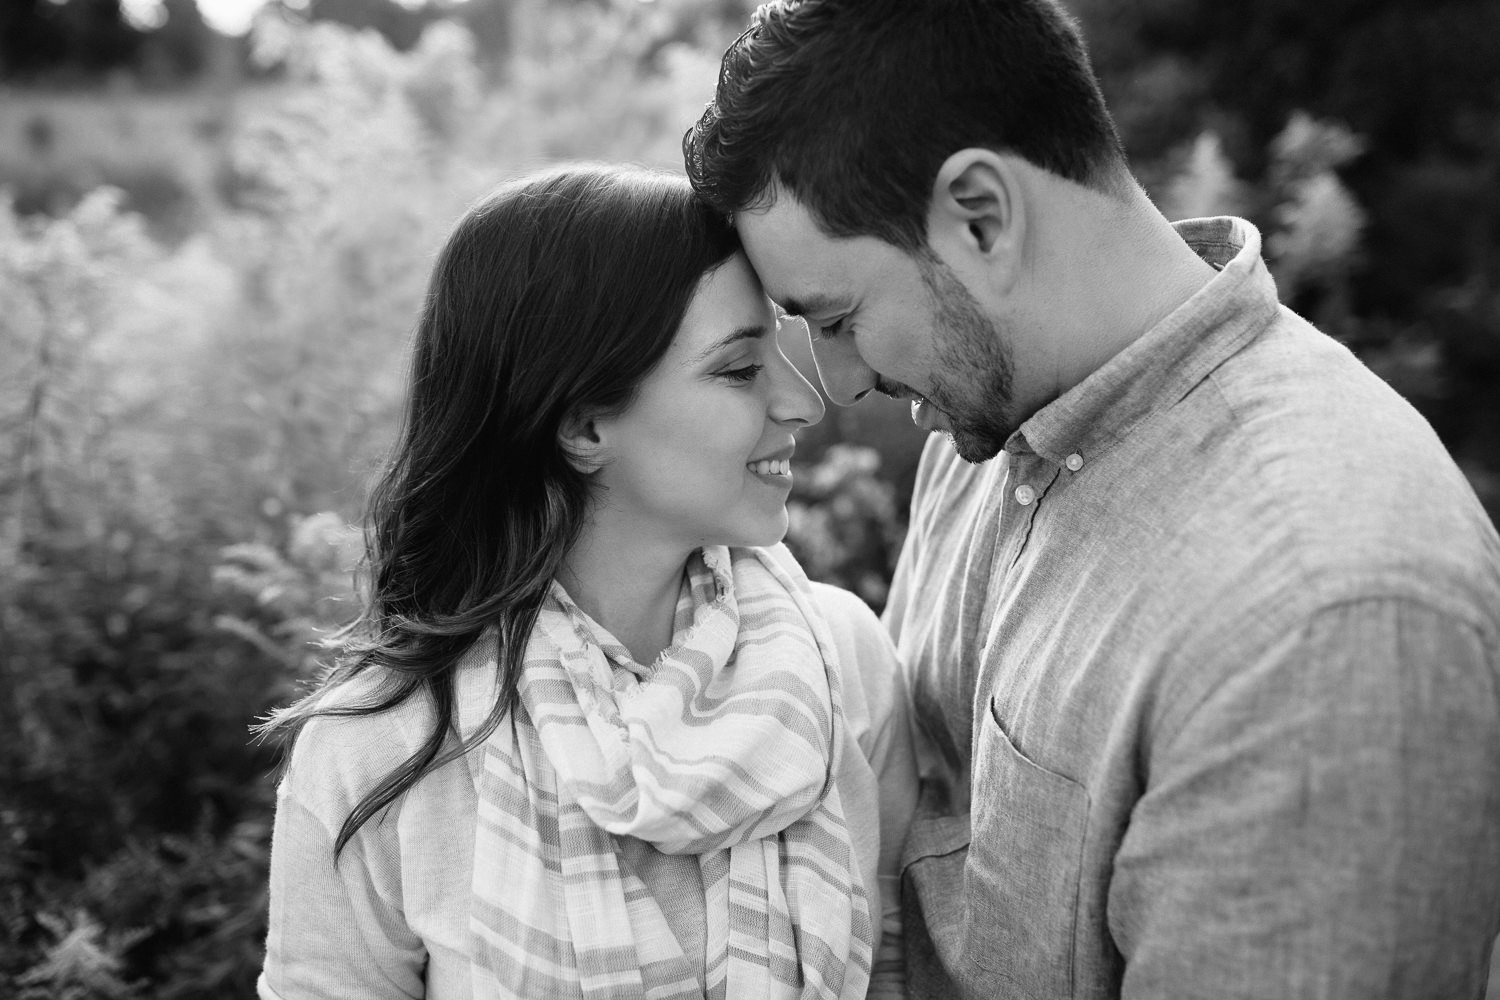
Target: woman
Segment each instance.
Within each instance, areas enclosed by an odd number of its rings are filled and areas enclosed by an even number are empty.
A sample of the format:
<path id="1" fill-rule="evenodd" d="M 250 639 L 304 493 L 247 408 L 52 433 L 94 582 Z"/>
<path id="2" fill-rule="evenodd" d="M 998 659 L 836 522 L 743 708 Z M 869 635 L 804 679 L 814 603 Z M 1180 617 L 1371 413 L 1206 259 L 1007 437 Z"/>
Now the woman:
<path id="1" fill-rule="evenodd" d="M 393 461 L 372 496 L 368 526 L 370 596 L 362 617 L 343 634 L 338 665 L 315 693 L 275 716 L 265 729 L 295 740 L 279 794 L 272 856 L 270 926 L 261 997 L 862 997 L 870 979 L 899 994 L 899 946 L 891 920 L 873 963 L 882 909 L 894 913 L 895 863 L 916 784 L 891 647 L 873 616 L 852 594 L 810 584 L 782 546 L 795 431 L 821 418 L 822 402 L 777 347 L 775 314 L 726 223 L 696 203 L 683 180 L 615 168 L 564 168 L 505 187 L 462 219 L 437 262 L 416 341 L 405 426 Z"/>

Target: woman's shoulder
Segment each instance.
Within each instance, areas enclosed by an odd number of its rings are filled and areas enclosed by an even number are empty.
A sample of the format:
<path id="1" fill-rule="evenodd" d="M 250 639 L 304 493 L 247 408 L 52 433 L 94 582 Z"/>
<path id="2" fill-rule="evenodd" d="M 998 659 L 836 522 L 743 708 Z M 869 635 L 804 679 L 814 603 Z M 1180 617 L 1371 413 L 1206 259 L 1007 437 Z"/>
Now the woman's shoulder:
<path id="1" fill-rule="evenodd" d="M 823 615 L 838 653 L 844 685 L 846 709 L 851 717 L 866 716 L 874 724 L 890 713 L 898 694 L 899 674 L 897 655 L 893 644 L 876 615 L 859 596 L 843 588 L 824 583 L 812 582 L 813 595 Z"/>
<path id="2" fill-rule="evenodd" d="M 454 672 L 456 718 L 440 719 L 430 692 L 420 687 L 388 707 L 380 707 L 392 692 L 389 677 L 374 667 L 322 693 L 318 713 L 306 722 L 294 741 L 283 789 L 314 807 L 340 809 L 353 803 L 411 758 L 428 740 L 436 727 L 450 728 L 449 741 L 468 736 L 484 721 L 497 696 L 494 658 L 484 652 L 492 645 L 480 640 L 463 658 Z"/>
<path id="3" fill-rule="evenodd" d="M 339 808 L 356 801 L 419 749 L 435 722 L 430 696 L 420 689 L 392 706 L 374 712 L 386 693 L 381 678 L 369 670 L 323 693 L 319 703 L 320 713 L 306 720 L 294 740 L 283 784 L 283 794 L 291 794 L 320 813 L 327 806 Z"/>
<path id="4" fill-rule="evenodd" d="M 817 581 L 809 581 L 814 600 L 847 667 L 864 675 L 874 672 L 883 676 L 891 674 L 896 661 L 893 643 L 876 614 L 860 596 L 842 587 Z"/>
<path id="5" fill-rule="evenodd" d="M 844 588 L 812 581 L 812 593 L 825 618 L 839 657 L 845 715 L 849 730 L 879 784 L 882 816 L 889 801 L 894 816 L 907 817 L 915 803 L 914 790 L 916 786 L 905 685 L 895 646 L 877 615 L 860 597 Z"/>
<path id="6" fill-rule="evenodd" d="M 880 628 L 878 620 L 865 602 L 855 594 L 841 587 L 812 580 L 785 543 L 752 549 L 763 561 L 774 564 L 794 578 L 804 578 L 809 585 L 818 609 L 829 623 L 847 630 L 862 632 Z"/>
<path id="7" fill-rule="evenodd" d="M 835 649 L 843 682 L 845 711 L 854 729 L 880 728 L 896 708 L 900 685 L 898 661 L 894 644 L 876 614 L 862 598 L 847 589 L 809 579 L 808 583 L 815 608 L 822 618 Z M 764 554 L 800 576 L 806 575 L 783 543 L 763 550 Z"/>
<path id="8" fill-rule="evenodd" d="M 878 644 L 888 644 L 889 640 L 878 618 L 866 602 L 855 593 L 839 586 L 809 580 L 815 601 L 838 641 L 859 644 L 874 642 Z"/>
<path id="9" fill-rule="evenodd" d="M 883 662 L 894 660 L 894 650 L 887 633 L 872 609 L 857 595 L 847 589 L 807 578 L 804 570 L 786 545 L 783 543 L 755 550 L 763 560 L 775 564 L 795 578 L 804 578 L 809 586 L 814 606 L 826 624 L 842 658 L 852 655 L 862 659 L 872 657 Z"/>
<path id="10" fill-rule="evenodd" d="M 330 689 L 320 703 L 321 714 L 308 721 L 302 735 L 335 747 L 354 746 L 364 753 L 375 743 L 390 744 L 393 750 L 420 743 L 421 735 L 431 724 L 433 712 L 430 696 L 421 687 L 393 705 L 376 710 L 394 689 L 387 681 L 369 671 Z"/>

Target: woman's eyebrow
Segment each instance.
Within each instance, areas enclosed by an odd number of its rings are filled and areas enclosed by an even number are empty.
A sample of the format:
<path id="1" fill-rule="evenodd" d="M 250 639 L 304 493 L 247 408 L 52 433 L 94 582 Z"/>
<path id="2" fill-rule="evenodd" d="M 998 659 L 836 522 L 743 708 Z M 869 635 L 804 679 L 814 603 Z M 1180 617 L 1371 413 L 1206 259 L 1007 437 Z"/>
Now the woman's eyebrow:
<path id="1" fill-rule="evenodd" d="M 707 359 L 719 351 L 740 341 L 748 339 L 758 339 L 766 335 L 768 328 L 763 324 L 758 324 L 739 327 L 724 337 L 715 342 L 693 358 L 691 363 L 696 364 Z"/>

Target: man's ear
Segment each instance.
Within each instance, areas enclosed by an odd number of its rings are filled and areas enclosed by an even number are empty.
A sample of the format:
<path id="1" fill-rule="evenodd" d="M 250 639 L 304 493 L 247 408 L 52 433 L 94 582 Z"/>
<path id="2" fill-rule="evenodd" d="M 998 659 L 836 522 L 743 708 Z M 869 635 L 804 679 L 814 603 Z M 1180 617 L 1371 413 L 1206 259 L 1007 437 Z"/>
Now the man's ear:
<path id="1" fill-rule="evenodd" d="M 562 422 L 558 432 L 559 440 L 569 461 L 577 471 L 586 475 L 595 473 L 606 464 L 607 459 L 605 443 L 601 434 L 596 415 L 575 412 L 569 414 Z"/>
<path id="2" fill-rule="evenodd" d="M 950 155 L 940 167 L 934 181 L 928 216 L 928 244 L 946 260 L 969 258 L 983 262 L 990 277 L 1007 286 L 1019 275 L 1026 220 L 1021 176 L 1014 157 L 983 148 L 967 148 Z"/>

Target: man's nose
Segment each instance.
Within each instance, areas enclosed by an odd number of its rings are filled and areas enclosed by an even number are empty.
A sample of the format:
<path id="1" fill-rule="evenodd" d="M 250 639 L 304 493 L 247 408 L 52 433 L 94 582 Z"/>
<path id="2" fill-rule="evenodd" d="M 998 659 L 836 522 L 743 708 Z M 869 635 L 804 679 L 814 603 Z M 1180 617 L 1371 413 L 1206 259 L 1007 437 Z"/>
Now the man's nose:
<path id="1" fill-rule="evenodd" d="M 803 427 L 815 424 L 824 417 L 825 407 L 819 394 L 798 370 L 783 356 L 781 361 L 786 377 L 776 379 L 776 392 L 771 405 L 770 415 L 775 422 Z"/>
<path id="2" fill-rule="evenodd" d="M 862 398 L 876 385 L 876 374 L 861 358 L 854 346 L 852 338 L 846 336 L 840 338 L 812 339 L 812 349 L 820 380 L 829 399 L 838 406 L 850 406 Z"/>

